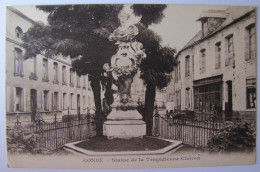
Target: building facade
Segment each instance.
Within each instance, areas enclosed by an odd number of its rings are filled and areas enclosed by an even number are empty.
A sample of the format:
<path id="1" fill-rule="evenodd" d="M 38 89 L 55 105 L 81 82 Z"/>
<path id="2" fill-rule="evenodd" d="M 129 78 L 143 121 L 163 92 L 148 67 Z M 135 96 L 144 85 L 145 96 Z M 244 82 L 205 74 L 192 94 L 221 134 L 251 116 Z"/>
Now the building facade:
<path id="1" fill-rule="evenodd" d="M 21 121 L 28 122 L 34 121 L 35 119 L 36 112 L 40 112 L 45 120 L 53 120 L 55 112 L 58 119 L 61 119 L 62 115 L 68 115 L 68 109 L 70 114 L 87 113 L 88 108 L 94 108 L 93 94 L 87 76 L 79 76 L 72 70 L 71 59 L 68 57 L 59 56 L 54 58 L 48 58 L 38 54 L 36 57 L 24 60 L 23 55 L 25 51 L 21 46 L 22 41 L 21 38 L 24 32 L 26 32 L 35 22 L 13 7 L 7 7 L 6 42 L 6 114 L 7 123 L 13 123 L 16 119 L 18 113 Z"/>
<path id="2" fill-rule="evenodd" d="M 176 57 L 178 64 L 175 68 L 173 74 L 173 81 L 174 107 L 181 110 L 188 109 L 204 114 L 215 112 L 222 112 L 223 117 L 228 119 L 237 117 L 243 119 L 243 118 L 252 119 L 256 119 L 256 76 L 257 72 L 256 53 L 256 12 L 254 7 L 229 7 L 227 10 L 221 11 L 210 10 L 202 13 L 197 21 L 201 22 L 202 28 L 178 53 Z"/>

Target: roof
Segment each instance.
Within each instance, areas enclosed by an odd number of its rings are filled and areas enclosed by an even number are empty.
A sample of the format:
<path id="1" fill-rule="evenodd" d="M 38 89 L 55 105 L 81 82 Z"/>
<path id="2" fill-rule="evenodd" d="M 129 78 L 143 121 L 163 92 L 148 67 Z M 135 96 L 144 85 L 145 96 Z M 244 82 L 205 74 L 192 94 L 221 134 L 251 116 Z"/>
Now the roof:
<path id="1" fill-rule="evenodd" d="M 207 18 L 226 18 L 227 16 L 227 14 L 225 10 L 210 10 L 206 11 L 202 12 L 202 13 L 197 21 L 199 21 L 203 20 Z"/>
<path id="2" fill-rule="evenodd" d="M 35 21 L 25 15 L 21 12 L 15 8 L 10 6 L 7 6 L 7 10 L 8 9 L 21 17 L 30 22 L 33 24 L 36 23 Z"/>
<path id="3" fill-rule="evenodd" d="M 226 20 L 214 31 L 210 34 L 204 37 L 202 37 L 202 30 L 199 31 L 184 47 L 178 52 L 177 57 L 178 55 L 178 54 L 191 46 L 195 45 L 201 41 L 210 37 L 218 32 L 222 30 L 231 24 L 239 20 L 240 20 L 241 17 L 245 16 L 255 10 L 255 7 L 241 6 L 230 6 L 232 7 L 228 7 L 224 12 L 222 11 L 218 11 L 223 14 L 220 15 L 220 16 L 224 14 L 226 15 Z M 207 15 L 203 14 L 202 14 L 197 21 L 201 21 L 199 20 Z M 206 13 L 210 11 L 210 10 L 206 12 Z M 216 11 L 215 9 L 214 11 Z"/>

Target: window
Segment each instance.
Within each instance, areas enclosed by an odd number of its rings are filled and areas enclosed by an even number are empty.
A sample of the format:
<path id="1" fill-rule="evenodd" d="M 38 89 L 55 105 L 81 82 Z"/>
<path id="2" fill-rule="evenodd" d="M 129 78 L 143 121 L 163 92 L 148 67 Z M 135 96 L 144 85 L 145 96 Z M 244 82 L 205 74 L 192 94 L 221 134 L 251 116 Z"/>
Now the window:
<path id="1" fill-rule="evenodd" d="M 15 111 L 21 112 L 22 110 L 23 112 L 23 89 L 19 87 L 16 87 L 15 90 L 16 94 L 15 92 Z"/>
<path id="2" fill-rule="evenodd" d="M 74 94 L 72 92 L 70 95 L 70 109 L 73 109 L 73 104 Z"/>
<path id="3" fill-rule="evenodd" d="M 83 76 L 83 89 L 86 89 L 86 76 Z"/>
<path id="4" fill-rule="evenodd" d="M 215 69 L 219 69 L 221 66 L 221 42 L 219 42 L 215 44 Z"/>
<path id="5" fill-rule="evenodd" d="M 23 35 L 23 32 L 21 28 L 20 27 L 16 27 L 15 32 L 17 38 L 21 39 Z"/>
<path id="6" fill-rule="evenodd" d="M 209 78 L 207 78 L 199 80 L 193 82 L 194 98 L 194 106 L 194 110 L 198 112 L 204 112 L 200 115 L 206 115 L 207 113 L 211 113 L 215 110 L 219 112 L 223 111 L 222 110 L 222 83 L 223 83 L 222 79 L 222 75 L 218 75 L 220 76 L 216 76 Z M 188 94 L 192 95 L 191 92 Z"/>
<path id="7" fill-rule="evenodd" d="M 180 81 L 181 77 L 181 65 L 179 60 L 178 64 L 179 62 L 178 67 L 178 78 Z"/>
<path id="8" fill-rule="evenodd" d="M 180 72 L 180 61 L 178 61 L 177 66 L 175 68 L 175 81 L 181 80 L 180 79 L 180 75 L 181 77 Z"/>
<path id="9" fill-rule="evenodd" d="M 58 104 L 59 106 L 58 97 L 58 92 L 54 92 L 53 99 L 53 110 L 58 110 Z"/>
<path id="10" fill-rule="evenodd" d="M 54 72 L 54 78 L 53 82 L 54 84 L 58 84 L 58 65 L 55 61 L 53 64 Z"/>
<path id="11" fill-rule="evenodd" d="M 91 108 L 91 98 L 92 97 L 88 96 L 88 108 Z"/>
<path id="12" fill-rule="evenodd" d="M 63 93 L 63 103 L 62 107 L 63 105 L 63 109 L 64 111 L 67 107 L 67 104 L 66 95 L 67 97 L 66 93 Z"/>
<path id="13" fill-rule="evenodd" d="M 233 65 L 233 67 L 235 67 L 234 58 L 234 48 L 233 39 L 233 35 L 231 34 L 232 35 L 228 35 L 226 38 L 226 57 L 225 66 Z"/>
<path id="14" fill-rule="evenodd" d="M 190 88 L 186 88 L 185 93 L 185 108 L 189 109 L 190 107 Z"/>
<path id="15" fill-rule="evenodd" d="M 83 96 L 83 108 L 85 111 L 86 107 L 86 96 Z"/>
<path id="16" fill-rule="evenodd" d="M 255 59 L 256 57 L 256 33 L 255 24 L 252 24 L 247 27 L 246 26 L 245 45 L 246 43 L 245 51 L 246 55 L 245 53 L 245 58 L 246 60 Z"/>
<path id="17" fill-rule="evenodd" d="M 30 72 L 29 79 L 36 80 L 38 79 L 37 74 L 37 61 L 36 57 L 33 57 L 31 60 L 31 64 L 30 65 L 31 69 Z"/>
<path id="18" fill-rule="evenodd" d="M 48 111 L 49 109 L 49 91 L 45 90 L 44 92 L 43 90 L 43 106 L 45 107 L 43 107 L 45 111 Z"/>
<path id="19" fill-rule="evenodd" d="M 190 56 L 188 56 L 190 55 L 186 56 L 185 61 L 185 75 L 186 77 L 190 76 Z"/>
<path id="20" fill-rule="evenodd" d="M 73 87 L 74 87 L 74 73 L 71 67 L 70 72 L 70 86 Z"/>
<path id="21" fill-rule="evenodd" d="M 62 68 L 62 85 L 66 85 L 66 66 L 63 65 Z"/>
<path id="22" fill-rule="evenodd" d="M 247 104 L 247 109 L 257 108 L 256 107 L 256 102 L 257 104 L 256 99 L 256 78 L 249 78 L 251 79 L 247 79 L 246 82 L 246 88 Z"/>
<path id="23" fill-rule="evenodd" d="M 42 74 L 42 79 L 44 82 L 48 82 L 48 60 L 47 59 L 43 59 L 43 63 Z"/>
<path id="24" fill-rule="evenodd" d="M 88 79 L 88 90 L 91 91 L 91 83 Z"/>
<path id="25" fill-rule="evenodd" d="M 206 67 L 205 64 L 206 66 L 205 58 L 206 54 L 205 56 L 205 49 L 201 49 L 200 52 L 201 53 L 200 56 L 200 73 L 205 73 L 206 71 Z"/>
<path id="26" fill-rule="evenodd" d="M 179 90 L 175 92 L 176 98 L 176 108 L 180 110 L 181 108 L 181 90 Z"/>
<path id="27" fill-rule="evenodd" d="M 80 76 L 77 75 L 76 82 L 77 80 L 77 88 L 80 88 Z"/>
<path id="28" fill-rule="evenodd" d="M 14 73 L 15 76 L 23 76 L 23 57 L 22 53 L 23 53 L 21 49 L 17 48 L 15 48 L 14 53 L 14 60 L 15 58 L 14 63 L 15 63 L 14 66 L 15 66 Z"/>

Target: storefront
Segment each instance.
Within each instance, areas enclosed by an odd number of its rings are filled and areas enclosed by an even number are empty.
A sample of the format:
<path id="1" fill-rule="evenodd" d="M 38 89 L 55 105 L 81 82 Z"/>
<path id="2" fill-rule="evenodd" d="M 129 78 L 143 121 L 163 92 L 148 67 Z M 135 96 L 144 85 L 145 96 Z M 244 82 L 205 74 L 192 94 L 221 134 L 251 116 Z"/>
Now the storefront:
<path id="1" fill-rule="evenodd" d="M 221 112 L 222 110 L 222 75 L 218 75 L 220 76 L 216 76 L 199 80 L 197 80 L 193 82 L 194 86 L 194 110 L 199 113 L 205 114 L 205 115 L 209 114 L 208 115 L 214 112 Z"/>

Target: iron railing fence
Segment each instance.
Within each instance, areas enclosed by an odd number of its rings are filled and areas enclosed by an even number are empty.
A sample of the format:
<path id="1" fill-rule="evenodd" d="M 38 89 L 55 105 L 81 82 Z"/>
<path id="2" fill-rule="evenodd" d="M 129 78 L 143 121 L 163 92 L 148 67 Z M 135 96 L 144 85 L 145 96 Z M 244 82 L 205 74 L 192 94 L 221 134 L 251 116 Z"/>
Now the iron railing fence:
<path id="1" fill-rule="evenodd" d="M 242 121 L 239 119 L 234 119 L 231 121 L 227 121 L 217 115 L 209 115 L 208 118 L 197 118 L 195 114 L 195 116 L 184 116 L 187 114 L 181 114 L 161 115 L 156 112 L 154 116 L 153 134 L 155 137 L 159 137 L 168 139 L 179 140 L 186 144 L 190 145 L 194 147 L 199 147 L 206 148 L 208 140 L 218 132 L 224 128 L 228 125 L 233 124 L 239 123 Z M 249 122 L 255 122 L 255 119 L 246 121 Z"/>
<path id="2" fill-rule="evenodd" d="M 84 115 L 77 114 L 73 115 L 71 114 L 64 120 L 60 121 L 54 116 L 53 122 L 45 121 L 39 116 L 35 122 L 28 125 L 23 126 L 23 123 L 17 120 L 14 127 L 7 127 L 7 133 L 18 133 L 17 136 L 22 137 L 23 142 L 28 138 L 34 142 L 34 149 L 50 151 L 60 148 L 65 144 L 71 142 L 83 140 L 96 136 L 96 124 L 94 118 L 90 114 Z M 73 116 L 75 118 L 69 118 Z"/>

